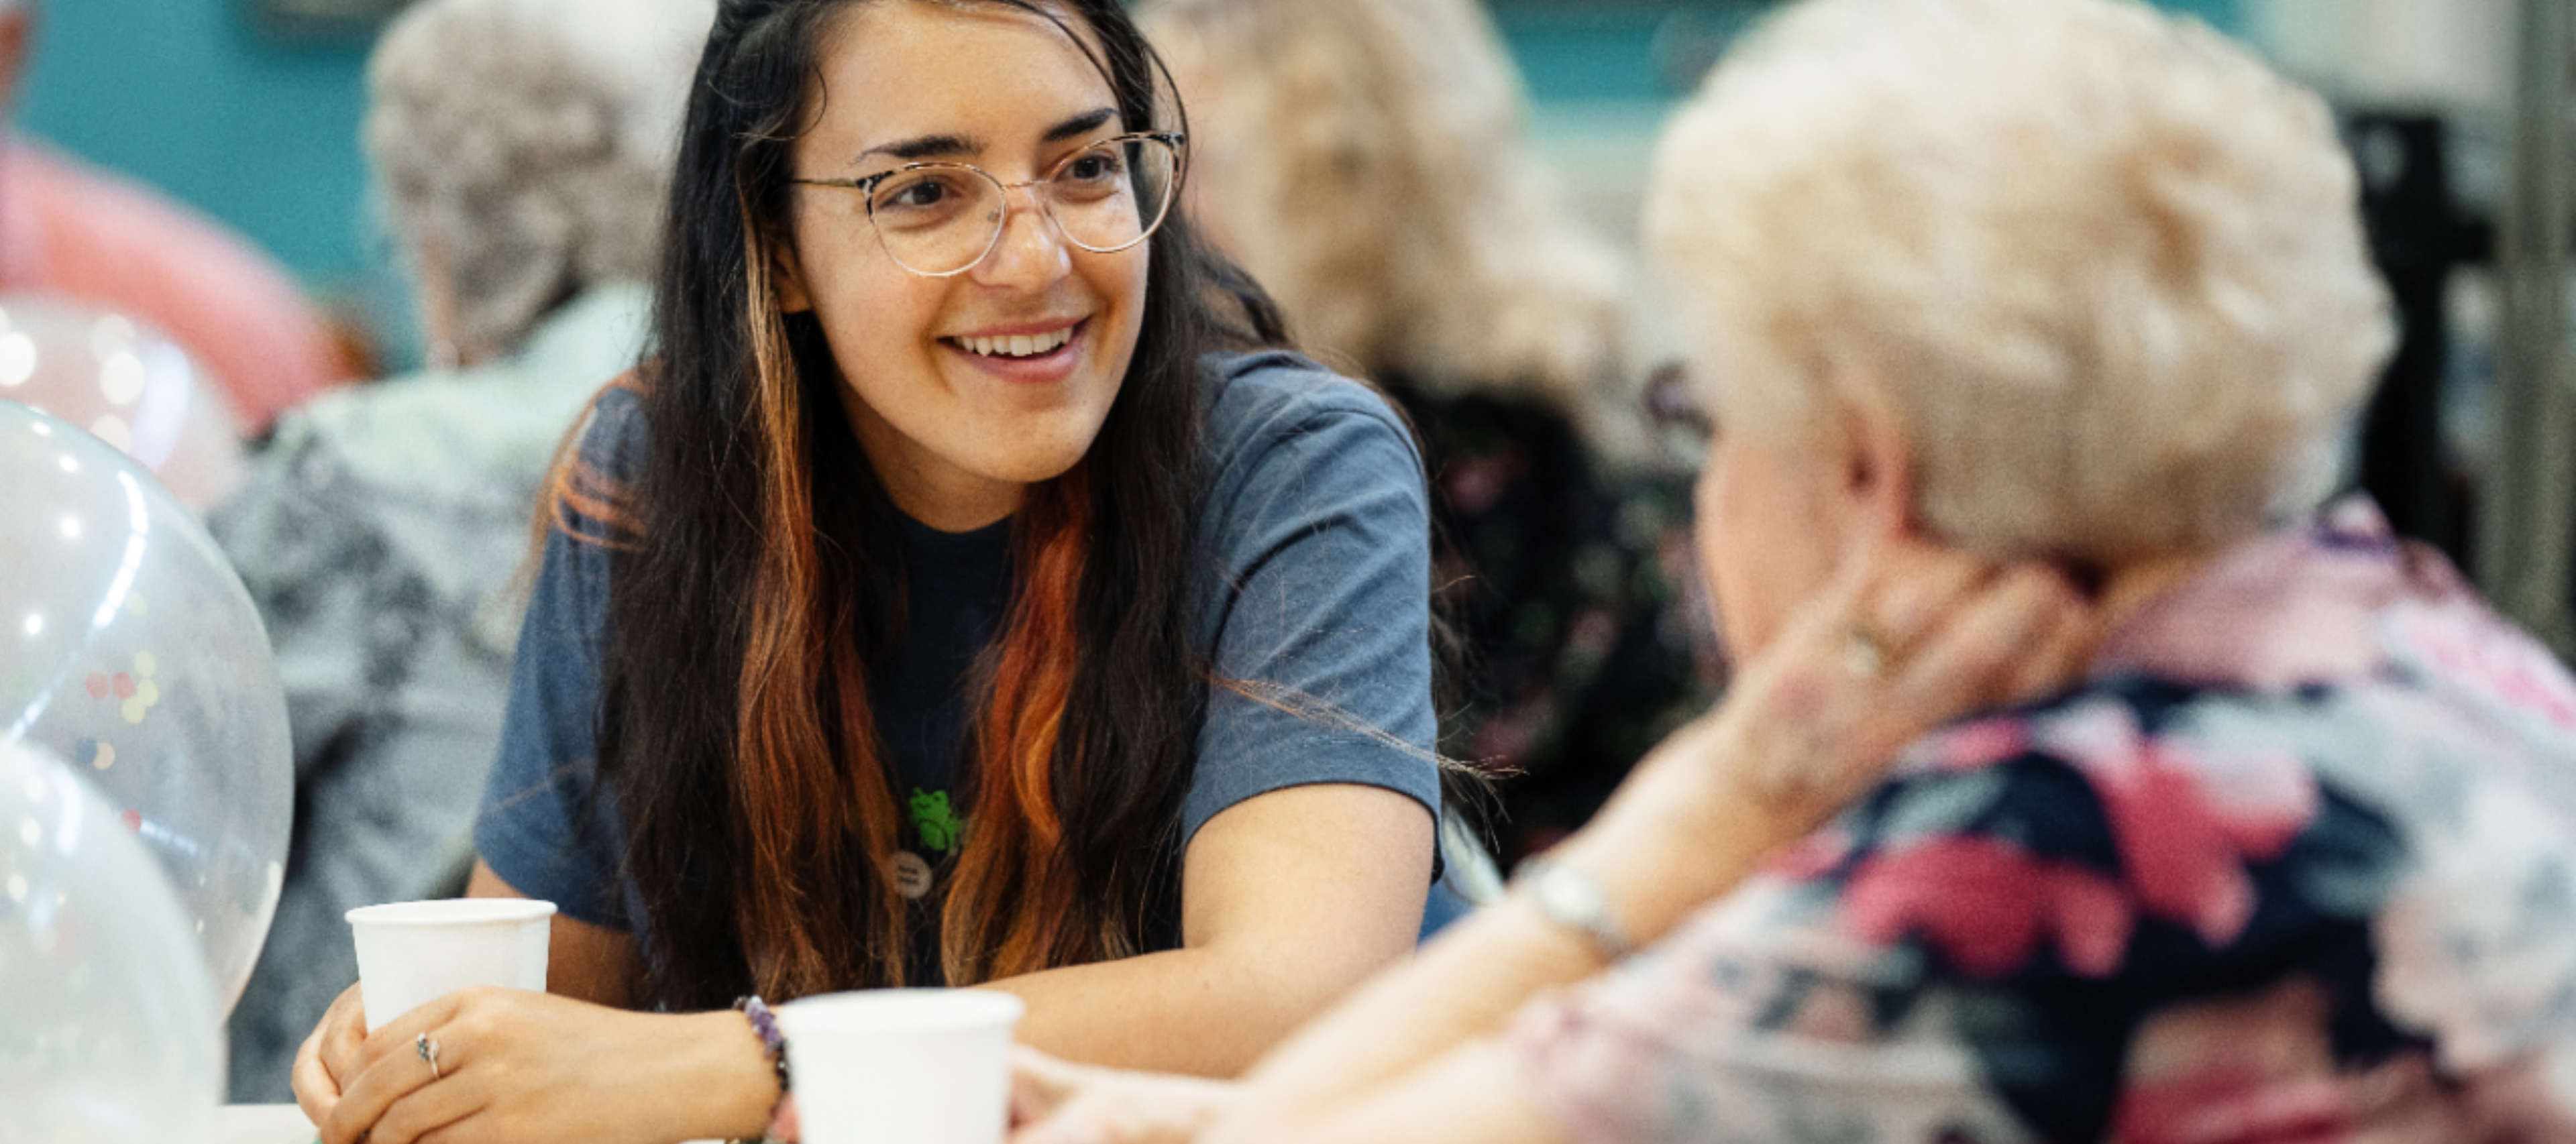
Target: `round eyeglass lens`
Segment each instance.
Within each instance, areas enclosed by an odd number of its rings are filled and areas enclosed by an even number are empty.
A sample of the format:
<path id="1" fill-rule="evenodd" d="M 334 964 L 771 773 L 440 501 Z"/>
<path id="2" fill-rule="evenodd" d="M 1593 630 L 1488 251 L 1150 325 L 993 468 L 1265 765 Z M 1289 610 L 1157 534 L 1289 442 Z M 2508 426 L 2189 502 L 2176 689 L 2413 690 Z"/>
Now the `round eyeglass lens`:
<path id="1" fill-rule="evenodd" d="M 889 254 L 904 266 L 926 274 L 954 274 L 978 261 L 998 237 L 1005 199 L 1003 187 L 990 177 L 968 166 L 942 164 L 905 169 L 879 182 L 869 197 L 868 212 Z"/>
<path id="2" fill-rule="evenodd" d="M 1046 187 L 1048 208 L 1070 241 L 1093 251 L 1113 251 L 1133 245 L 1155 230 L 1168 210 L 1179 159 L 1174 148 L 1161 139 L 1133 138 L 1106 142 L 1074 156 L 1061 165 Z"/>
<path id="3" fill-rule="evenodd" d="M 958 273 L 980 261 L 1000 236 L 1006 216 L 1007 193 L 1002 184 L 979 170 L 964 165 L 932 164 L 903 170 L 877 184 L 867 207 L 889 255 L 916 272 L 939 275 Z M 1106 141 L 1069 157 L 1037 189 L 1040 201 L 1068 241 L 1094 252 L 1116 251 L 1136 244 L 1158 227 L 1170 207 L 1179 165 L 1178 149 L 1161 139 L 1132 138 Z"/>

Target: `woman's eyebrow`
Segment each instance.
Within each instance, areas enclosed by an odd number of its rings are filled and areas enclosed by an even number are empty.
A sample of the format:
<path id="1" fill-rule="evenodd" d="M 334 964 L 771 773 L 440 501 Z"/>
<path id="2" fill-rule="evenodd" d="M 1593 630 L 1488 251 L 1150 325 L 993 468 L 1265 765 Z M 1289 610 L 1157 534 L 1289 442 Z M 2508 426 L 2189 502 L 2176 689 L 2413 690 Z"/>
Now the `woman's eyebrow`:
<path id="1" fill-rule="evenodd" d="M 908 161 L 945 156 L 970 156 L 980 153 L 984 148 L 982 142 L 971 137 L 956 135 L 928 135 L 875 146 L 860 153 L 853 161 L 853 166 L 872 155 L 882 154 Z"/>
<path id="2" fill-rule="evenodd" d="M 1092 133 L 1116 118 L 1119 112 L 1113 107 L 1103 107 L 1086 112 L 1060 122 L 1048 130 L 1042 138 L 1042 142 L 1050 144 L 1061 142 Z"/>
<path id="3" fill-rule="evenodd" d="M 937 157 L 970 157 L 981 153 L 986 148 L 982 141 L 970 136 L 937 133 L 874 146 L 860 153 L 853 161 L 854 166 L 871 156 L 882 154 L 907 162 Z M 1042 137 L 1042 143 L 1053 144 L 1087 135 L 1116 119 L 1119 113 L 1115 107 L 1102 107 L 1073 116 L 1050 127 Z"/>

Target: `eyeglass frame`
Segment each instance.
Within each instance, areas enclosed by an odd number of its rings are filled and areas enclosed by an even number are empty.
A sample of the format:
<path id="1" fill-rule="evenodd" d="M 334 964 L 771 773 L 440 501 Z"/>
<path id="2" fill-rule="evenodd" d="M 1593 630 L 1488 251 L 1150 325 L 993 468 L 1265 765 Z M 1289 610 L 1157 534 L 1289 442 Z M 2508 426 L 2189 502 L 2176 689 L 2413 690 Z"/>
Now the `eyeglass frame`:
<path id="1" fill-rule="evenodd" d="M 1043 178 L 1015 183 L 1007 182 L 974 164 L 952 161 L 915 162 L 859 178 L 787 180 L 790 185 L 817 186 L 858 191 L 881 250 L 898 266 L 919 277 L 946 278 L 969 272 L 990 256 L 1007 229 L 1011 208 L 1010 191 L 1022 188 L 1041 188 L 1054 183 L 1069 164 L 1099 147 L 1136 141 L 1153 141 L 1169 147 L 1174 155 L 1171 182 L 1160 210 L 1135 238 L 1111 247 L 1093 247 L 1074 238 L 1052 212 L 1048 196 L 1042 191 L 1035 196 L 1040 210 L 1066 242 L 1089 253 L 1114 253 L 1135 247 L 1158 230 L 1178 200 L 1187 165 L 1187 133 L 1170 131 L 1129 132 L 1096 140 L 1058 161 Z M 888 178 L 914 171 L 956 169 L 969 170 L 1002 190 L 1002 212 L 984 249 L 956 270 L 934 273 L 915 268 L 887 248 L 884 232 L 874 218 L 873 191 Z"/>

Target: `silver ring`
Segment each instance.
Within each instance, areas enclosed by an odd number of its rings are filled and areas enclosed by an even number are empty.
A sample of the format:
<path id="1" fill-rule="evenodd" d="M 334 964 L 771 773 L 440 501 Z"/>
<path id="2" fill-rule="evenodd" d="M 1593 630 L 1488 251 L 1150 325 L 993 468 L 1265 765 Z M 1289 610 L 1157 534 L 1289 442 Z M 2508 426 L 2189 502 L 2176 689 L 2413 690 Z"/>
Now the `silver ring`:
<path id="1" fill-rule="evenodd" d="M 1875 678 L 1882 674 L 1894 658 L 1893 650 L 1888 641 L 1862 622 L 1855 622 L 1847 627 L 1843 655 L 1845 668 L 1853 675 L 1862 678 Z"/>
<path id="2" fill-rule="evenodd" d="M 444 1078 L 438 1061 L 439 1043 L 424 1032 L 416 1035 L 415 1046 L 417 1055 L 431 1068 L 434 1081 Z"/>

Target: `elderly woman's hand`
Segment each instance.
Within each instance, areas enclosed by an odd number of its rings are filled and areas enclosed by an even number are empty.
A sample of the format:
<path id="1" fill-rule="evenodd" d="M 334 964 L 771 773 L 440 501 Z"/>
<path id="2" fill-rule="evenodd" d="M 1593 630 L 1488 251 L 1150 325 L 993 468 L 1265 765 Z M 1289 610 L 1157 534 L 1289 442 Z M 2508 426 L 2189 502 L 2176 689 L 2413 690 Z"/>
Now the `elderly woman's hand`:
<path id="1" fill-rule="evenodd" d="M 1802 608 L 1743 669 L 1721 706 L 1670 744 L 1710 770 L 1708 794 L 1733 800 L 1752 799 L 1772 815 L 1783 839 L 1802 835 L 1876 784 L 1906 745 L 1975 710 L 2033 698 L 2073 682 L 2090 658 L 2095 631 L 2093 606 L 2060 572 L 2036 562 L 2007 565 L 1920 541 L 1894 541 L 1853 562 L 1845 575 Z"/>
<path id="2" fill-rule="evenodd" d="M 1015 1049 L 1011 1103 L 1012 1133 L 1008 1144 L 1185 1144 L 1232 1105 L 1238 1086 L 1231 1082 L 1076 1065 L 1027 1048 Z"/>
<path id="3" fill-rule="evenodd" d="M 1652 940 L 1686 912 L 1737 885 L 1767 851 L 1810 833 L 1880 780 L 1907 744 L 1974 710 L 2034 697 L 2073 681 L 2088 661 L 2095 635 L 2095 609 L 2063 575 L 2038 563 L 2006 565 L 1918 541 L 1890 541 L 1847 565 L 1843 575 L 1800 608 L 1742 668 L 1720 706 L 1676 732 L 1645 758 L 1605 809 L 1555 856 L 1603 881 L 1633 939 Z"/>

